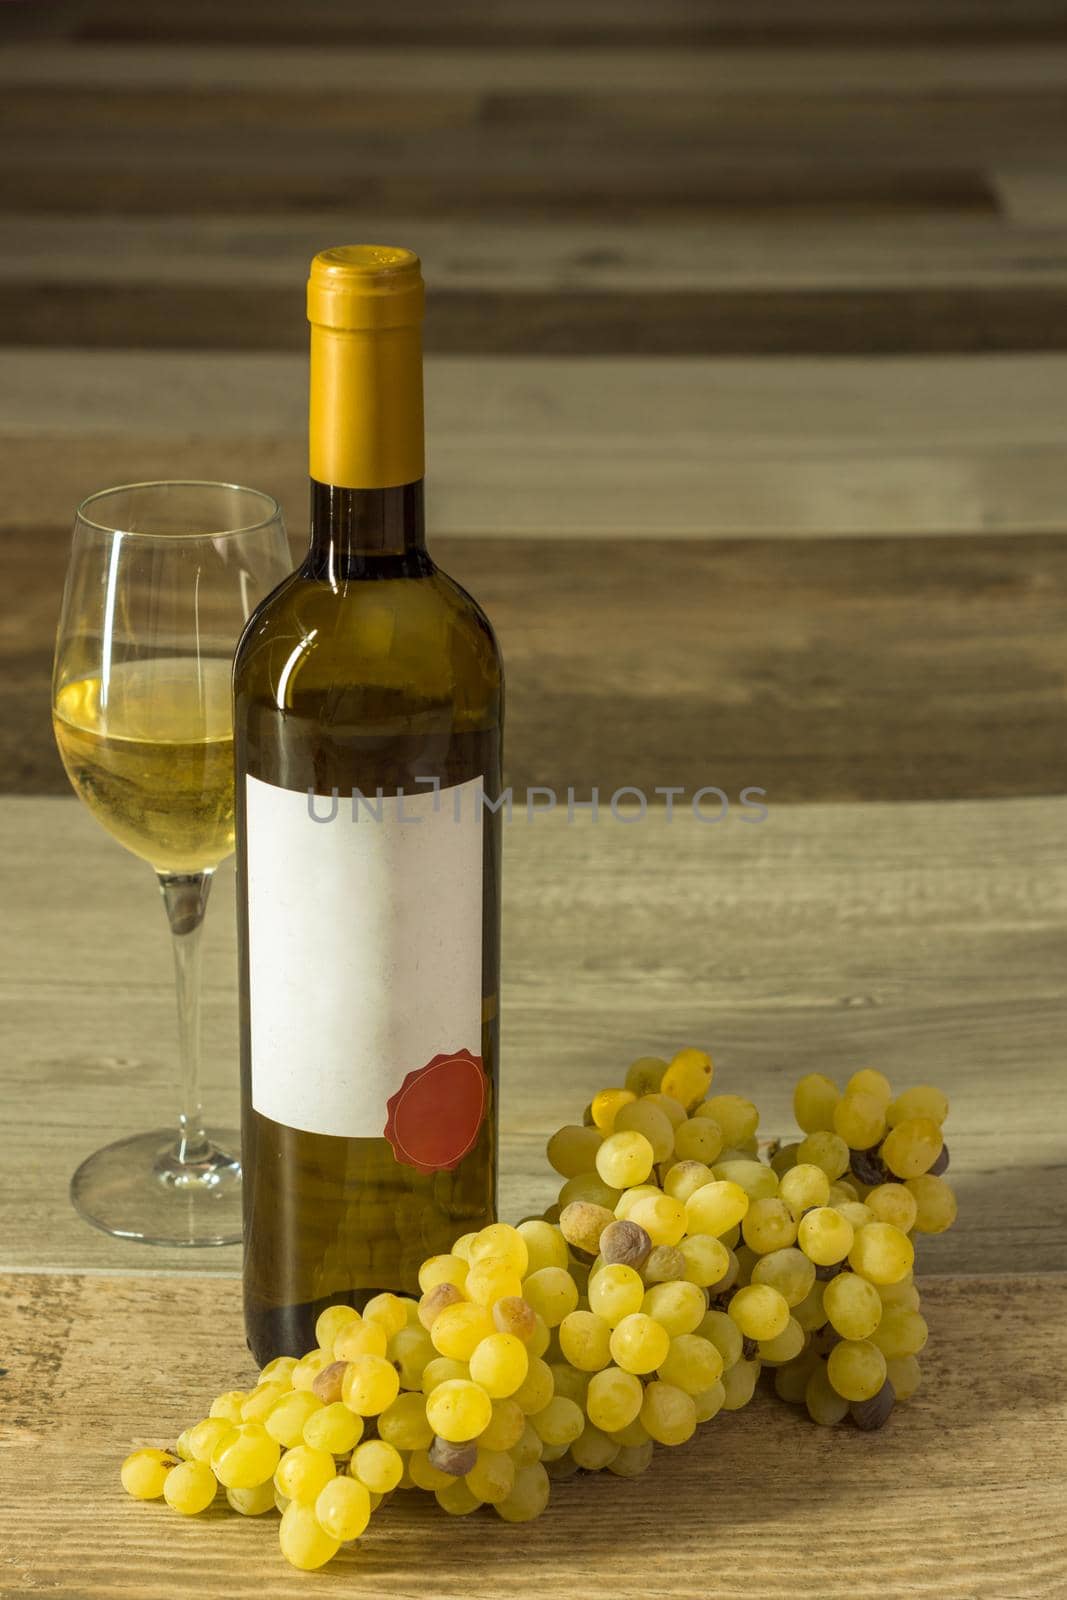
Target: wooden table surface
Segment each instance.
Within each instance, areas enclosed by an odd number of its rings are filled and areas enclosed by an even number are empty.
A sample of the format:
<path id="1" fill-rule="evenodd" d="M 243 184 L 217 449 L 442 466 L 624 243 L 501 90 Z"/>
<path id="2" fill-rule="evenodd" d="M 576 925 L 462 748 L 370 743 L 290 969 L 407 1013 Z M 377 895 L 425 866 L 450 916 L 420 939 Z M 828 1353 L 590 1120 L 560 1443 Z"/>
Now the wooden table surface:
<path id="1" fill-rule="evenodd" d="M 0 551 L 4 566 L 0 748 L 0 1593 L 69 1599 L 329 1593 L 695 1600 L 1064 1600 L 1067 1595 L 1067 1079 L 1064 1074 L 1067 793 L 1067 22 L 1061 0 L 715 0 L 396 1 L 379 8 L 311 0 L 8 0 L 0 13 Z M 501 1211 L 512 1218 L 546 1204 L 545 1135 L 636 1054 L 696 1041 L 712 1048 L 722 1085 L 757 1097 L 768 1133 L 787 1131 L 793 1078 L 875 1064 L 900 1081 L 944 1084 L 960 1223 L 920 1253 L 931 1332 L 921 1391 L 881 1435 L 820 1430 L 764 1395 L 629 1483 L 605 1475 L 559 1484 L 546 1517 L 521 1529 L 394 1502 L 354 1553 L 312 1579 L 281 1564 L 271 1528 L 212 1515 L 190 1523 L 125 1499 L 116 1466 L 133 1442 L 169 1443 L 216 1390 L 246 1381 L 236 1249 L 187 1253 L 120 1244 L 80 1223 L 66 1197 L 75 1164 L 107 1139 L 166 1121 L 174 1106 L 170 954 L 150 874 L 108 840 L 70 795 L 49 731 L 49 665 L 73 505 L 105 484 L 159 476 L 243 479 L 279 494 L 297 547 L 306 533 L 303 272 L 313 249 L 375 234 L 418 247 L 433 291 L 427 329 L 431 547 L 493 615 L 509 669 L 508 776 L 511 785 L 766 788 L 767 823 L 707 826 L 653 808 L 640 827 L 548 816 L 506 832 Z M 224 867 L 208 914 L 205 1098 L 218 1118 L 236 1117 L 233 880 Z"/>

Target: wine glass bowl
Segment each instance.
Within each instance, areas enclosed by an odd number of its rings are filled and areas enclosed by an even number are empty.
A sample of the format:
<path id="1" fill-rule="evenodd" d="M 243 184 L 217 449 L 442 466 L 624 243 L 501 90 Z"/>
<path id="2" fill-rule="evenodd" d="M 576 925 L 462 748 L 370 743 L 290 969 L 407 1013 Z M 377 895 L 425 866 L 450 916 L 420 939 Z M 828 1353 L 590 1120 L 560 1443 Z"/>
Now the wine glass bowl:
<path id="1" fill-rule="evenodd" d="M 199 967 L 201 930 L 214 870 L 234 849 L 233 725 L 230 680 L 235 647 L 253 607 L 287 575 L 291 564 L 282 515 L 273 497 L 241 486 L 190 481 L 137 484 L 101 491 L 83 502 L 77 513 L 56 646 L 52 699 L 56 743 L 75 792 L 108 833 L 155 870 L 172 935 L 176 973 L 182 1105 L 176 1126 L 121 1140 L 87 1158 L 71 1180 L 72 1201 L 84 1218 L 110 1234 L 150 1242 L 191 1245 L 236 1242 L 241 1236 L 239 1136 L 234 1132 L 204 1129 L 199 1093 Z"/>

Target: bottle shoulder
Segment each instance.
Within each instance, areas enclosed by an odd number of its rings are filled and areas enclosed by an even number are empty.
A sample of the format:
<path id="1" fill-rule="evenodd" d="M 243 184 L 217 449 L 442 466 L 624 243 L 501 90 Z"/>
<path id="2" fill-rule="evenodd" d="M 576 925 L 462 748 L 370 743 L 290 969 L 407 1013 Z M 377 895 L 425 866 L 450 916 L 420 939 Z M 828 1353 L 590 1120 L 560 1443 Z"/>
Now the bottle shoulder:
<path id="1" fill-rule="evenodd" d="M 452 702 L 476 720 L 498 720 L 504 673 L 498 643 L 485 612 L 462 586 L 435 567 L 419 577 L 345 579 L 334 583 L 310 577 L 300 568 L 261 603 L 248 622 L 237 651 L 234 681 L 237 698 L 270 703 L 282 711 L 320 692 L 335 706 L 356 696 L 364 702 L 383 694 L 391 701 L 401 694 L 413 702 Z"/>

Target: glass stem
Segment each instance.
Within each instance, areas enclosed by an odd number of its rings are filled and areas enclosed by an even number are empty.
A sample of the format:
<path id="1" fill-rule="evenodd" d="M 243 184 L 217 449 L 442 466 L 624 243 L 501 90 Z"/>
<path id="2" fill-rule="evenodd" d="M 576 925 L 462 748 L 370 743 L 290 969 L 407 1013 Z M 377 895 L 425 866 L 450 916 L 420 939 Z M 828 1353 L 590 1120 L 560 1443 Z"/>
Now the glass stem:
<path id="1" fill-rule="evenodd" d="M 208 1154 L 200 1095 L 200 1062 L 201 932 L 213 876 L 211 870 L 192 874 L 157 874 L 171 932 L 175 967 L 181 1095 L 177 1156 L 180 1163 L 197 1163 Z"/>

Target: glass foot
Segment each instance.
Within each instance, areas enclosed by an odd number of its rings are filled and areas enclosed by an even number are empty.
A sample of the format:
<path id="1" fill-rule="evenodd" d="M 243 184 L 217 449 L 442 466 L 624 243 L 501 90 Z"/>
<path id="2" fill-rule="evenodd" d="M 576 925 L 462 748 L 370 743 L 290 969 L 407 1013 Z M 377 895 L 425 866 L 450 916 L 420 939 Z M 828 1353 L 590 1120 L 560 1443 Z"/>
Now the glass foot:
<path id="1" fill-rule="evenodd" d="M 160 1129 L 112 1143 L 87 1158 L 77 1169 L 70 1183 L 70 1197 L 77 1212 L 92 1225 L 110 1235 L 146 1243 L 191 1247 L 240 1243 L 242 1235 L 240 1159 L 225 1152 L 240 1149 L 240 1135 L 234 1130 L 209 1131 L 202 1146 L 182 1151 L 173 1130 Z"/>

